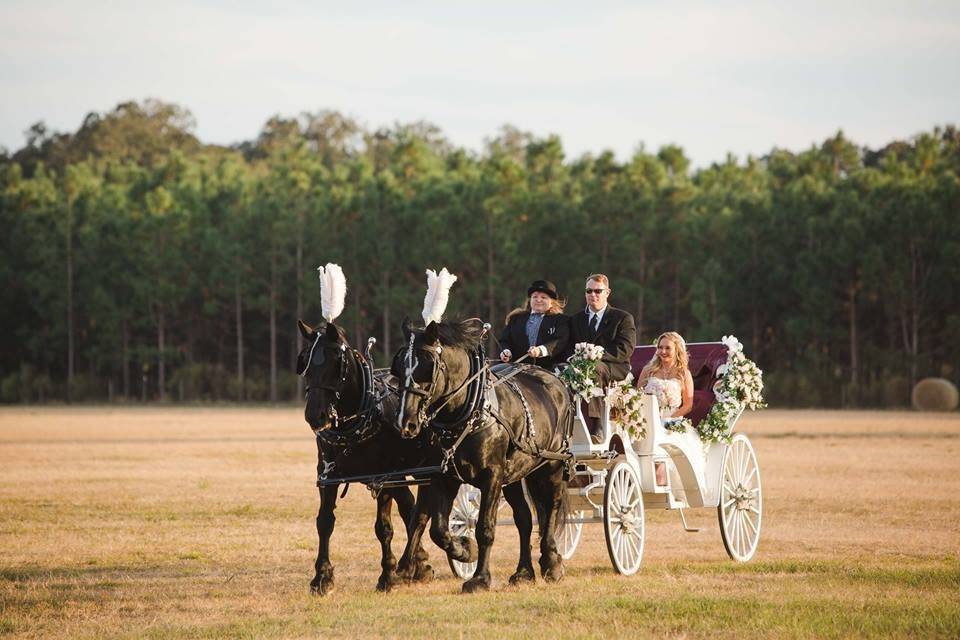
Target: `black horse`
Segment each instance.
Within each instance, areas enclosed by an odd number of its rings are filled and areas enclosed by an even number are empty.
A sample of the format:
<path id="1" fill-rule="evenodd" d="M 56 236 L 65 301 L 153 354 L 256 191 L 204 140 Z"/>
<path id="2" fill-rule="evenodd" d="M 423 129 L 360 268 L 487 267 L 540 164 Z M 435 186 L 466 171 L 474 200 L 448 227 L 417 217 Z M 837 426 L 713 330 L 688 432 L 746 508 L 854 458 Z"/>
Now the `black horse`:
<path id="1" fill-rule="evenodd" d="M 416 438 L 425 428 L 444 444 L 447 458 L 446 472 L 432 481 L 430 501 L 431 539 L 453 558 L 471 553 L 448 530 L 448 516 L 459 487 L 464 482 L 479 488 L 482 494 L 475 539 L 479 548 L 478 566 L 472 578 L 463 584 L 464 593 L 490 588 L 489 556 L 495 533 L 497 508 L 502 490 L 513 510 L 521 541 L 520 558 L 516 572 L 509 578 L 511 583 L 535 580 L 530 548 L 531 516 L 519 480 L 524 479 L 537 510 L 540 533 L 540 566 L 543 579 L 557 581 L 563 576 L 562 558 L 558 552 L 554 533 L 567 512 L 566 449 L 575 411 L 568 390 L 557 377 L 538 367 L 520 365 L 499 376 L 486 368 L 482 354 L 483 330 L 475 320 L 457 323 L 430 323 L 424 330 L 413 329 L 407 321 L 402 328 L 408 345 L 395 356 L 392 371 L 401 381 L 400 413 L 395 424 L 404 438 Z"/>
<path id="2" fill-rule="evenodd" d="M 387 388 L 383 380 L 375 376 L 364 356 L 349 346 L 344 330 L 332 323 L 314 329 L 299 320 L 298 325 L 307 345 L 298 356 L 297 371 L 306 377 L 306 397 L 305 418 L 315 433 L 318 453 L 317 478 L 339 478 L 381 473 L 422 465 L 432 454 L 435 459 L 438 452 L 424 441 L 403 439 L 388 425 L 395 422 L 398 405 L 396 393 Z M 376 535 L 381 545 L 381 574 L 376 588 L 385 592 L 400 581 L 427 581 L 434 575 L 420 542 L 427 522 L 426 503 L 427 488 L 420 489 L 416 503 L 410 488 L 403 486 L 383 489 L 377 495 Z M 332 589 L 334 570 L 329 558 L 329 543 L 334 527 L 338 485 L 332 484 L 320 488 L 320 506 L 316 521 L 319 545 L 311 591 L 323 596 Z M 391 548 L 392 537 L 391 512 L 394 499 L 407 527 L 408 544 L 398 566 Z"/>

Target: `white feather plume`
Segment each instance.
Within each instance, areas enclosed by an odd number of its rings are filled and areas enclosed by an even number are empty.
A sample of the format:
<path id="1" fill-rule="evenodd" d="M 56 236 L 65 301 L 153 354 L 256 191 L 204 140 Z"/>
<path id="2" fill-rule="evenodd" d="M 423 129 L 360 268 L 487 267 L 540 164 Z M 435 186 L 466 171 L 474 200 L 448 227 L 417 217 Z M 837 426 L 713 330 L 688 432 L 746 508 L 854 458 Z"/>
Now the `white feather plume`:
<path id="1" fill-rule="evenodd" d="M 438 273 L 430 269 L 426 269 L 427 281 L 427 292 L 425 296 L 422 314 L 425 325 L 429 325 L 431 321 L 439 323 L 446 309 L 449 298 L 449 290 L 457 280 L 457 276 L 453 275 L 444 268 Z"/>
<path id="2" fill-rule="evenodd" d="M 325 266 L 318 267 L 319 277 L 321 285 L 321 297 L 322 315 L 329 322 L 333 322 L 344 310 L 347 287 L 345 277 L 341 267 L 337 264 L 329 263 Z"/>

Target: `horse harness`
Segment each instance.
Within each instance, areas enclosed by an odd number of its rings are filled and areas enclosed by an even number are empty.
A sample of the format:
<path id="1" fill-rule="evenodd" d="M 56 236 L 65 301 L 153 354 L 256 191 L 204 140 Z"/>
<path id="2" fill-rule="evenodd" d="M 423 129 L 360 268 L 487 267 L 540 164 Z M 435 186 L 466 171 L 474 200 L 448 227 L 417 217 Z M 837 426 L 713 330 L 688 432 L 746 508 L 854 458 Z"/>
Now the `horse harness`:
<path id="1" fill-rule="evenodd" d="M 382 400 L 389 393 L 388 389 L 381 396 L 376 393 L 376 383 L 371 362 L 358 350 L 349 347 L 342 343 L 339 348 L 340 354 L 337 381 L 334 385 L 317 384 L 313 385 L 308 382 L 305 390 L 323 390 L 333 393 L 335 400 L 331 407 L 333 422 L 332 428 L 320 431 L 314 430 L 316 437 L 330 446 L 345 447 L 362 443 L 372 437 L 379 429 L 374 417 L 382 406 Z M 336 406 L 341 399 L 346 382 L 348 353 L 352 356 L 358 367 L 361 380 L 361 398 L 360 405 L 354 414 L 341 419 Z M 313 355 L 320 339 L 319 333 L 310 351 L 308 366 L 313 363 Z M 306 374 L 306 368 L 302 375 Z"/>
<path id="2" fill-rule="evenodd" d="M 515 449 L 532 457 L 542 459 L 544 463 L 549 460 L 568 460 L 569 435 L 564 432 L 561 452 L 543 451 L 536 442 L 536 430 L 530 406 L 518 384 L 510 379 L 518 373 L 520 368 L 499 378 L 491 374 L 490 367 L 485 361 L 484 349 L 481 345 L 470 353 L 471 375 L 427 414 L 421 406 L 418 417 L 422 425 L 432 427 L 431 441 L 442 449 L 441 473 L 445 473 L 451 469 L 460 481 L 464 481 L 452 460 L 458 448 L 469 435 L 499 425 L 506 433 Z M 503 383 L 517 395 L 523 408 L 525 427 L 521 437 L 517 437 L 499 410 L 499 402 L 495 387 Z M 437 421 L 438 414 L 458 392 L 468 385 L 467 399 L 458 415 L 447 422 Z M 418 363 L 414 354 L 412 335 L 407 355 L 406 381 L 403 390 L 425 398 L 431 392 L 415 388 L 411 383 L 412 373 Z M 447 370 L 444 361 L 439 356 L 432 375 L 430 390 L 436 387 L 440 370 Z M 426 346 L 422 348 L 434 350 L 440 355 L 442 347 Z"/>

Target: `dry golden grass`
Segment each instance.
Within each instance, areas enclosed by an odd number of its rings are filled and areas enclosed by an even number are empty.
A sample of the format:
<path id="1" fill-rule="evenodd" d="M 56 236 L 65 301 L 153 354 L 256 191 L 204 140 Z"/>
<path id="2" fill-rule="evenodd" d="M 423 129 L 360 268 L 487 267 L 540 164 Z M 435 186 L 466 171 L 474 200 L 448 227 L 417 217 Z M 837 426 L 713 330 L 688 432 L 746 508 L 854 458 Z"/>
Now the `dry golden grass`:
<path id="1" fill-rule="evenodd" d="M 494 590 L 464 597 L 436 547 L 428 546 L 438 577 L 430 584 L 405 587 L 386 595 L 375 593 L 379 549 L 373 533 L 373 502 L 361 487 L 352 487 L 340 506 L 332 547 L 338 590 L 323 600 L 307 595 L 315 549 L 315 447 L 299 408 L 5 408 L 0 419 L 0 635 L 43 637 L 592 637 L 639 633 L 680 637 L 730 637 L 959 636 L 960 630 L 960 415 L 895 412 L 768 411 L 743 416 L 740 427 L 754 440 L 763 476 L 765 507 L 762 541 L 755 561 L 737 565 L 726 559 L 713 510 L 689 513 L 701 533 L 684 533 L 674 512 L 649 512 L 644 565 L 633 578 L 617 577 L 609 567 L 601 525 L 589 525 L 563 582 L 512 588 L 505 584 L 515 564 L 517 537 L 512 527 L 500 527 L 493 557 Z"/>

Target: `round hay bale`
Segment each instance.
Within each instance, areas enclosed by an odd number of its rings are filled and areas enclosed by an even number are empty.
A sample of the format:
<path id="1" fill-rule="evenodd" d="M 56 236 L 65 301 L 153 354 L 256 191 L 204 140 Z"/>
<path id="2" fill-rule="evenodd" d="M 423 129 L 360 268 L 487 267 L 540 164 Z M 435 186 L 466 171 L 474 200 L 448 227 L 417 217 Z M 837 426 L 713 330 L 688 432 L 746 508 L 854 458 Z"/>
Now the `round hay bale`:
<path id="1" fill-rule="evenodd" d="M 954 411 L 960 403 L 960 395 L 955 385 L 949 380 L 942 378 L 927 378 L 920 381 L 914 386 L 911 397 L 913 407 L 918 410 L 925 411 Z"/>

